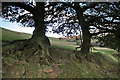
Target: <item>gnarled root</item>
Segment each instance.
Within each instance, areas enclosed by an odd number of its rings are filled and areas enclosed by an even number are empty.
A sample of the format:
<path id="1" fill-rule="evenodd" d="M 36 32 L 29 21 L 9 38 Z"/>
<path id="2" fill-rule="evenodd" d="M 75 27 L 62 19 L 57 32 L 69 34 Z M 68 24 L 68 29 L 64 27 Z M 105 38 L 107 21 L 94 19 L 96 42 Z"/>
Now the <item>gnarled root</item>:
<path id="1" fill-rule="evenodd" d="M 42 52 L 42 56 L 41 54 L 40 60 L 44 60 L 47 64 L 50 64 L 54 62 L 54 61 L 51 55 L 47 49 L 45 51 L 43 48 Z"/>
<path id="2" fill-rule="evenodd" d="M 49 64 L 53 62 L 51 55 L 48 50 L 42 50 L 40 46 L 39 48 L 39 45 L 34 42 L 33 41 L 29 39 L 30 40 L 19 40 L 8 43 L 4 45 L 3 46 L 3 56 L 8 56 L 12 54 L 12 55 L 16 55 L 14 56 L 18 58 L 18 60 L 26 60 L 24 61 L 29 62 L 29 59 L 34 55 L 38 55 L 39 56 L 38 60 L 39 60 L 41 64 L 41 62 L 45 64 L 47 64 L 45 63 Z"/>

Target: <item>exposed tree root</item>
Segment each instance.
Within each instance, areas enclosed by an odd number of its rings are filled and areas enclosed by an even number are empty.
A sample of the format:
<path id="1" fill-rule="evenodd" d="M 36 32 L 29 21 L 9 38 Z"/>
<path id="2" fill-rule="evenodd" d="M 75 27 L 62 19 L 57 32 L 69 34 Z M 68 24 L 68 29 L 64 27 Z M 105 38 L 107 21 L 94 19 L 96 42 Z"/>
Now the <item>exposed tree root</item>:
<path id="1" fill-rule="evenodd" d="M 78 47 L 76 47 L 75 51 L 74 51 L 76 59 L 77 60 L 81 62 L 84 60 L 92 61 L 91 60 L 91 55 L 89 53 L 85 53 L 87 54 L 80 52 L 82 51 L 77 49 L 79 49 L 83 46 L 81 45 Z M 90 48 L 91 46 L 90 50 L 91 48 L 91 54 L 93 50 L 98 50 L 94 48 L 95 47 L 91 45 Z"/>
<path id="2" fill-rule="evenodd" d="M 75 60 L 78 61 L 82 63 L 84 60 L 91 61 L 91 54 L 84 54 L 80 51 L 75 51 Z"/>
<path id="3" fill-rule="evenodd" d="M 40 63 L 49 64 L 53 63 L 53 59 L 50 53 L 48 52 L 50 51 L 46 51 L 43 49 L 41 49 L 40 45 L 37 44 L 30 39 L 26 40 L 21 40 L 13 41 L 9 43 L 3 45 L 3 56 L 6 56 L 10 54 L 13 54 L 17 56 L 18 60 L 22 60 L 24 58 L 27 63 L 29 61 L 29 57 L 30 59 L 33 55 L 37 54 L 35 55 L 39 55 Z M 16 52 L 18 51 L 22 52 L 19 54 Z"/>

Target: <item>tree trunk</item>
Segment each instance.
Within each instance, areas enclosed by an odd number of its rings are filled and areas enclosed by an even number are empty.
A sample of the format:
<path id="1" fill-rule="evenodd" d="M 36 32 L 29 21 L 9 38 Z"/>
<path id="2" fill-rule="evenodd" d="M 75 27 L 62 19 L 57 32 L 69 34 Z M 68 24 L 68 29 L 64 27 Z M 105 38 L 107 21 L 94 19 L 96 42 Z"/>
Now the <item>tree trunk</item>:
<path id="1" fill-rule="evenodd" d="M 19 40 L 8 43 L 9 46 L 10 44 L 14 45 L 12 48 L 7 48 L 9 49 L 6 53 L 6 51 L 4 50 L 5 55 L 8 54 L 7 52 L 9 51 L 9 53 L 13 53 L 14 53 L 19 50 L 22 51 L 23 54 L 19 54 L 21 55 L 17 54 L 17 55 L 19 58 L 23 56 L 24 56 L 27 58 L 24 60 L 28 61 L 28 60 L 32 55 L 33 57 L 33 54 L 39 53 L 40 55 L 40 60 L 41 58 L 44 63 L 47 62 L 45 63 L 53 62 L 53 61 L 50 54 L 49 53 L 50 42 L 48 38 L 45 36 L 46 28 L 44 20 L 45 9 L 44 5 L 45 7 L 45 3 L 43 2 L 37 2 L 35 7 L 34 8 L 33 12 L 34 11 L 33 15 L 34 21 L 34 23 L 35 29 L 31 38 L 32 39 L 24 40 Z M 6 44 L 6 45 L 4 47 L 8 45 Z M 6 49 L 7 49 L 6 47 L 5 50 Z"/>
<path id="2" fill-rule="evenodd" d="M 89 30 L 89 25 L 87 25 L 86 21 L 85 23 L 85 18 L 84 18 L 82 9 L 79 7 L 80 8 L 75 9 L 77 14 L 77 19 L 78 17 L 79 23 L 80 25 L 82 30 L 83 42 L 81 48 L 81 52 L 85 55 L 89 54 L 91 42 L 91 36 Z"/>
<path id="3" fill-rule="evenodd" d="M 48 38 L 45 36 L 46 28 L 45 24 L 44 19 L 45 8 L 44 7 L 45 3 L 43 2 L 38 2 L 40 3 L 36 3 L 35 11 L 34 16 L 35 25 L 35 29 L 32 36 L 31 40 L 35 43 L 42 48 L 42 55 L 41 53 L 42 57 L 43 57 L 49 60 L 51 59 L 51 57 L 49 53 L 50 42 Z"/>

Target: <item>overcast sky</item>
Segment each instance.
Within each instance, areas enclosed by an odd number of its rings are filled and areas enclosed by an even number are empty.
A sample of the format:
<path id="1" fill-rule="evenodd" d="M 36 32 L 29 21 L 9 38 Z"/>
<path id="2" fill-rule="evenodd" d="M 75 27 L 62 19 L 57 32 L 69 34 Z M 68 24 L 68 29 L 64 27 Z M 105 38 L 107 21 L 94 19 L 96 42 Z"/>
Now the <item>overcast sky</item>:
<path id="1" fill-rule="evenodd" d="M 32 34 L 34 30 L 34 28 L 28 27 L 23 27 L 21 26 L 17 23 L 13 23 L 6 21 L 4 21 L 1 17 L 0 20 L 0 27 L 14 31 L 27 33 Z M 46 33 L 46 36 L 50 37 L 54 37 L 59 38 L 57 37 L 62 37 L 62 35 L 59 35 L 55 33 L 54 34 L 52 33 Z"/>

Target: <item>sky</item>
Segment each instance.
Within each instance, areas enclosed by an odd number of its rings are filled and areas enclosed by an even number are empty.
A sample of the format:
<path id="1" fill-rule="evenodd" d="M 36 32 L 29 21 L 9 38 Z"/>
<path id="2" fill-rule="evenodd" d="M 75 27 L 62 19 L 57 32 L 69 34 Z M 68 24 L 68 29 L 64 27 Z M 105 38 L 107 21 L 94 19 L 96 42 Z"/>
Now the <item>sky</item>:
<path id="1" fill-rule="evenodd" d="M 2 18 L 0 18 L 0 27 L 14 31 L 19 32 L 27 33 L 32 34 L 34 30 L 34 28 L 32 27 L 23 27 L 19 25 L 19 24 L 14 22 L 14 23 L 7 21 L 6 21 Z M 49 33 L 46 33 L 46 36 L 51 37 L 53 37 L 58 38 L 63 36 L 56 33 L 51 33 L 53 32 Z"/>

